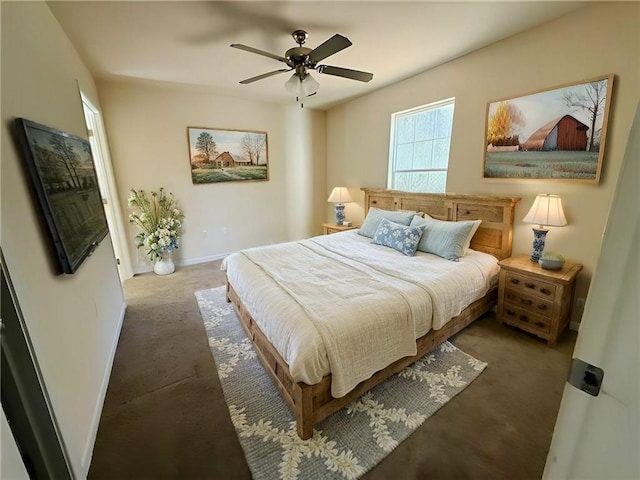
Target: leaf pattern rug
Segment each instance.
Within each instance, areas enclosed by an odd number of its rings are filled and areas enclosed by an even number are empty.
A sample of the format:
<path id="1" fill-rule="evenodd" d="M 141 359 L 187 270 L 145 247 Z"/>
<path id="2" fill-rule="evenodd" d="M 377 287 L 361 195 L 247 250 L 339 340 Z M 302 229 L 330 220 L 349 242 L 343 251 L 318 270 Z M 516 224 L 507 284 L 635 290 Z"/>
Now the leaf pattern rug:
<path id="1" fill-rule="evenodd" d="M 338 412 L 316 425 L 313 437 L 305 442 L 297 436 L 294 417 L 263 368 L 235 313 L 232 304 L 225 301 L 225 286 L 195 292 L 230 414 L 254 479 L 356 479 L 375 466 L 430 416 L 473 381 L 488 365 L 463 352 L 449 342 L 445 342 L 396 375 L 390 378 Z"/>

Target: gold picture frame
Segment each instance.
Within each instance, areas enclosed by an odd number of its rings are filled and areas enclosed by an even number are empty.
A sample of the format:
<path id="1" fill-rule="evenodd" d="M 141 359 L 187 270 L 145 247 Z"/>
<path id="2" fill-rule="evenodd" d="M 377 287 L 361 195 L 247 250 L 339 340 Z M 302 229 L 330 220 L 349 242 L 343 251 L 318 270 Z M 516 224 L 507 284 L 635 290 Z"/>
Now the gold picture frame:
<path id="1" fill-rule="evenodd" d="M 267 132 L 248 130 L 236 130 L 201 127 L 187 127 L 187 133 L 189 152 L 189 160 L 193 184 L 247 181 L 268 181 L 268 149 Z"/>
<path id="2" fill-rule="evenodd" d="M 569 180 L 598 183 L 601 174 L 614 75 L 610 74 L 535 92 L 527 95 L 498 100 L 487 104 L 483 177 L 487 179 L 524 179 Z"/>

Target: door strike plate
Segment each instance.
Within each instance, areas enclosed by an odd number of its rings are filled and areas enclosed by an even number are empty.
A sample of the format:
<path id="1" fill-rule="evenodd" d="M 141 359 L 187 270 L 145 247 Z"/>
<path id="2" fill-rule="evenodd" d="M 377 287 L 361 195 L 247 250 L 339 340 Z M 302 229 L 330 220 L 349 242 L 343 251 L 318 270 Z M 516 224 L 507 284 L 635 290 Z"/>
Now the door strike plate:
<path id="1" fill-rule="evenodd" d="M 578 358 L 573 358 L 567 381 L 573 386 L 593 396 L 598 396 L 601 386 L 604 374 L 604 371 L 600 368 L 590 364 Z"/>

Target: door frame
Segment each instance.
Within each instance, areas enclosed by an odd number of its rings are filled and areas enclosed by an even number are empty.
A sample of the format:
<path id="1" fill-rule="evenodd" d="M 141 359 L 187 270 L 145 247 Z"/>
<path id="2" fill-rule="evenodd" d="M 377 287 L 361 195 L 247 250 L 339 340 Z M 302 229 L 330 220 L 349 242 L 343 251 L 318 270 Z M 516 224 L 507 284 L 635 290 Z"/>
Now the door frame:
<path id="1" fill-rule="evenodd" d="M 134 276 L 128 246 L 128 240 L 125 225 L 122 217 L 118 193 L 109 152 L 103 120 L 99 110 L 81 90 L 80 92 L 87 130 L 92 149 L 96 171 L 105 209 L 111 240 L 118 265 L 118 271 L 121 282 Z"/>

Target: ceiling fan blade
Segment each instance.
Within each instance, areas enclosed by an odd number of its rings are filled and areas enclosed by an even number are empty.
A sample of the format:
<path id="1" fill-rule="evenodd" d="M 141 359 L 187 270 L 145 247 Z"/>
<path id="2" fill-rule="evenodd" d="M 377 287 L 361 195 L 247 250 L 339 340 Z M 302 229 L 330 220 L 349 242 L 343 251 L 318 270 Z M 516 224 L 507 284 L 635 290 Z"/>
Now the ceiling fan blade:
<path id="1" fill-rule="evenodd" d="M 293 69 L 280 69 L 278 70 L 266 73 L 253 77 L 244 80 L 239 82 L 241 84 L 248 84 L 277 74 L 290 71 Z"/>
<path id="2" fill-rule="evenodd" d="M 373 73 L 332 66 L 322 65 L 315 68 L 319 73 L 337 76 L 347 78 L 364 82 L 369 82 L 373 77 Z"/>
<path id="3" fill-rule="evenodd" d="M 336 34 L 308 53 L 308 59 L 314 64 L 352 45 L 352 42 L 347 38 L 338 34 Z"/>
<path id="4" fill-rule="evenodd" d="M 281 56 L 251 47 L 241 44 L 231 44 L 230 46 L 238 49 L 268 57 L 282 62 L 290 66 L 290 61 L 285 58 Z"/>

